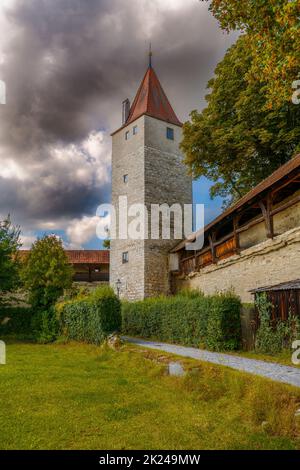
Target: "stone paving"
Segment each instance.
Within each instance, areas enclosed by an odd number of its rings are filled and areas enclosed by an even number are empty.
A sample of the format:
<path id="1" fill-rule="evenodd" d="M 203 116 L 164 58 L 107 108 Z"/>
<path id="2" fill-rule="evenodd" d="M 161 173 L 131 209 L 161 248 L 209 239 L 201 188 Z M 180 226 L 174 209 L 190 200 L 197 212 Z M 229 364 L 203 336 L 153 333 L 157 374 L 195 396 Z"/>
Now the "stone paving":
<path id="1" fill-rule="evenodd" d="M 124 341 L 144 347 L 178 355 L 225 366 L 242 371 L 268 378 L 272 380 L 300 387 L 300 368 L 292 367 L 264 361 L 245 358 L 243 357 L 207 351 L 198 349 L 153 341 L 146 341 L 141 339 L 126 337 L 121 337 Z"/>

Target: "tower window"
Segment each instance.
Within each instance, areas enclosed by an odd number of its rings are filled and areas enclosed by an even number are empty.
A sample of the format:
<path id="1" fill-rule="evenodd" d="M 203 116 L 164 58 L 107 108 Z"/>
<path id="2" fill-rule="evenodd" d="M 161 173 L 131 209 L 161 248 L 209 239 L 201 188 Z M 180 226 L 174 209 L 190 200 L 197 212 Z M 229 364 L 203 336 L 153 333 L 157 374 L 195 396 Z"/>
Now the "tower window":
<path id="1" fill-rule="evenodd" d="M 128 183 L 129 178 L 128 175 L 129 174 L 125 174 L 124 176 L 123 174 L 123 181 L 124 183 Z"/>
<path id="2" fill-rule="evenodd" d="M 128 263 L 129 259 L 129 255 L 128 252 L 123 252 L 122 255 L 122 262 L 123 264 Z"/>
<path id="3" fill-rule="evenodd" d="M 174 129 L 170 128 L 167 127 L 167 139 L 172 140 L 174 140 Z"/>
<path id="4" fill-rule="evenodd" d="M 138 132 L 138 126 L 137 125 L 133 127 L 133 135 L 136 135 Z"/>
<path id="5" fill-rule="evenodd" d="M 126 131 L 125 136 L 125 140 L 129 140 L 129 135 L 130 135 L 129 131 Z"/>

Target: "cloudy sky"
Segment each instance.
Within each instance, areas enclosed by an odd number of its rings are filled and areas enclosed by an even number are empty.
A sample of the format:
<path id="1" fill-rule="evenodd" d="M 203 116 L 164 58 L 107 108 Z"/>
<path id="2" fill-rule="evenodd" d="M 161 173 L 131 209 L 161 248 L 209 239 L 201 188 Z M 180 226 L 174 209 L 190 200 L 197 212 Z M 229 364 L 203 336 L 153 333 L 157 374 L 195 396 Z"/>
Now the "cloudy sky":
<path id="1" fill-rule="evenodd" d="M 151 40 L 154 53 L 153 62 L 157 73 L 177 114 L 182 121 L 187 120 L 191 109 L 202 109 L 205 104 L 206 85 L 216 65 L 235 38 L 222 32 L 208 10 L 208 2 L 196 0 L 0 0 L 0 79 L 7 84 L 7 104 L 0 106 L 0 219 L 10 213 L 13 221 L 22 227 L 24 247 L 28 247 L 37 235 L 55 232 L 63 238 L 67 247 L 97 248 L 101 244 L 95 237 L 96 209 L 99 204 L 110 201 L 111 132 L 121 125 L 121 102 L 128 97 L 132 100 L 147 66 L 147 51 Z M 202 180 L 194 184 L 195 201 L 207 203 L 207 219 L 214 217 L 220 210 L 221 200 L 208 201 L 209 182 Z"/>

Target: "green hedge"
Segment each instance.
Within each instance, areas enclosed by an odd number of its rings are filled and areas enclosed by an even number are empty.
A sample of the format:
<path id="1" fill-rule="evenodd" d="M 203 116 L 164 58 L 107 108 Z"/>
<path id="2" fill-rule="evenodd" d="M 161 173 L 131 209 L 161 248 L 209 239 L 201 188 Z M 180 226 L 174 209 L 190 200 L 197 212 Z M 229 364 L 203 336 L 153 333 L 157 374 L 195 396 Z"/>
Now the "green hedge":
<path id="1" fill-rule="evenodd" d="M 240 348 L 241 344 L 241 304 L 239 298 L 231 294 L 226 294 L 222 295 L 211 297 L 210 313 L 209 311 L 207 330 L 206 344 L 209 349 L 217 351 L 226 350 L 236 350 Z"/>
<path id="2" fill-rule="evenodd" d="M 103 342 L 110 333 L 120 329 L 121 325 L 121 307 L 120 302 L 111 288 L 107 286 L 103 286 L 96 289 L 86 296 L 63 303 L 57 305 L 56 309 L 60 322 L 62 328 L 62 332 L 68 339 L 82 341 L 90 343 L 99 344 Z"/>
<path id="3" fill-rule="evenodd" d="M 56 339 L 59 332 L 59 326 L 53 309 L 46 311 L 38 311 L 31 308 L 19 307 L 7 307 L 0 310 L 0 337 L 12 337 L 17 339 L 34 341 L 40 343 L 46 343 L 54 341 Z"/>
<path id="4" fill-rule="evenodd" d="M 21 307 L 8 307 L 0 309 L 0 337 L 11 336 L 17 337 L 21 339 L 33 339 L 32 326 L 33 311 L 31 308 Z M 9 319 L 6 323 L 5 319 Z"/>
<path id="5" fill-rule="evenodd" d="M 231 293 L 210 296 L 206 296 L 192 292 L 190 295 L 183 294 L 172 297 L 163 297 L 134 302 L 123 302 L 122 307 L 122 330 L 124 334 L 146 338 L 155 338 L 162 341 L 168 341 L 185 345 L 208 348 L 212 350 L 234 350 L 240 348 L 241 338 L 241 327 L 240 314 L 241 304 L 239 298 Z"/>

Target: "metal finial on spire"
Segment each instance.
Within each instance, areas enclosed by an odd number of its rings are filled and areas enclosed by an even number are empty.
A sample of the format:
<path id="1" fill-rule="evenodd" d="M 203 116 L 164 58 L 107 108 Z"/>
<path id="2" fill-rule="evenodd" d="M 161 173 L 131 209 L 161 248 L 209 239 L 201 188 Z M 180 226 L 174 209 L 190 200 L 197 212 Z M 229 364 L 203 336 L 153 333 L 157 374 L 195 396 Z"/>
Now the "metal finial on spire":
<path id="1" fill-rule="evenodd" d="M 152 45 L 150 41 L 149 48 L 149 66 L 151 69 L 152 65 L 152 55 L 153 57 L 152 49 Z"/>

